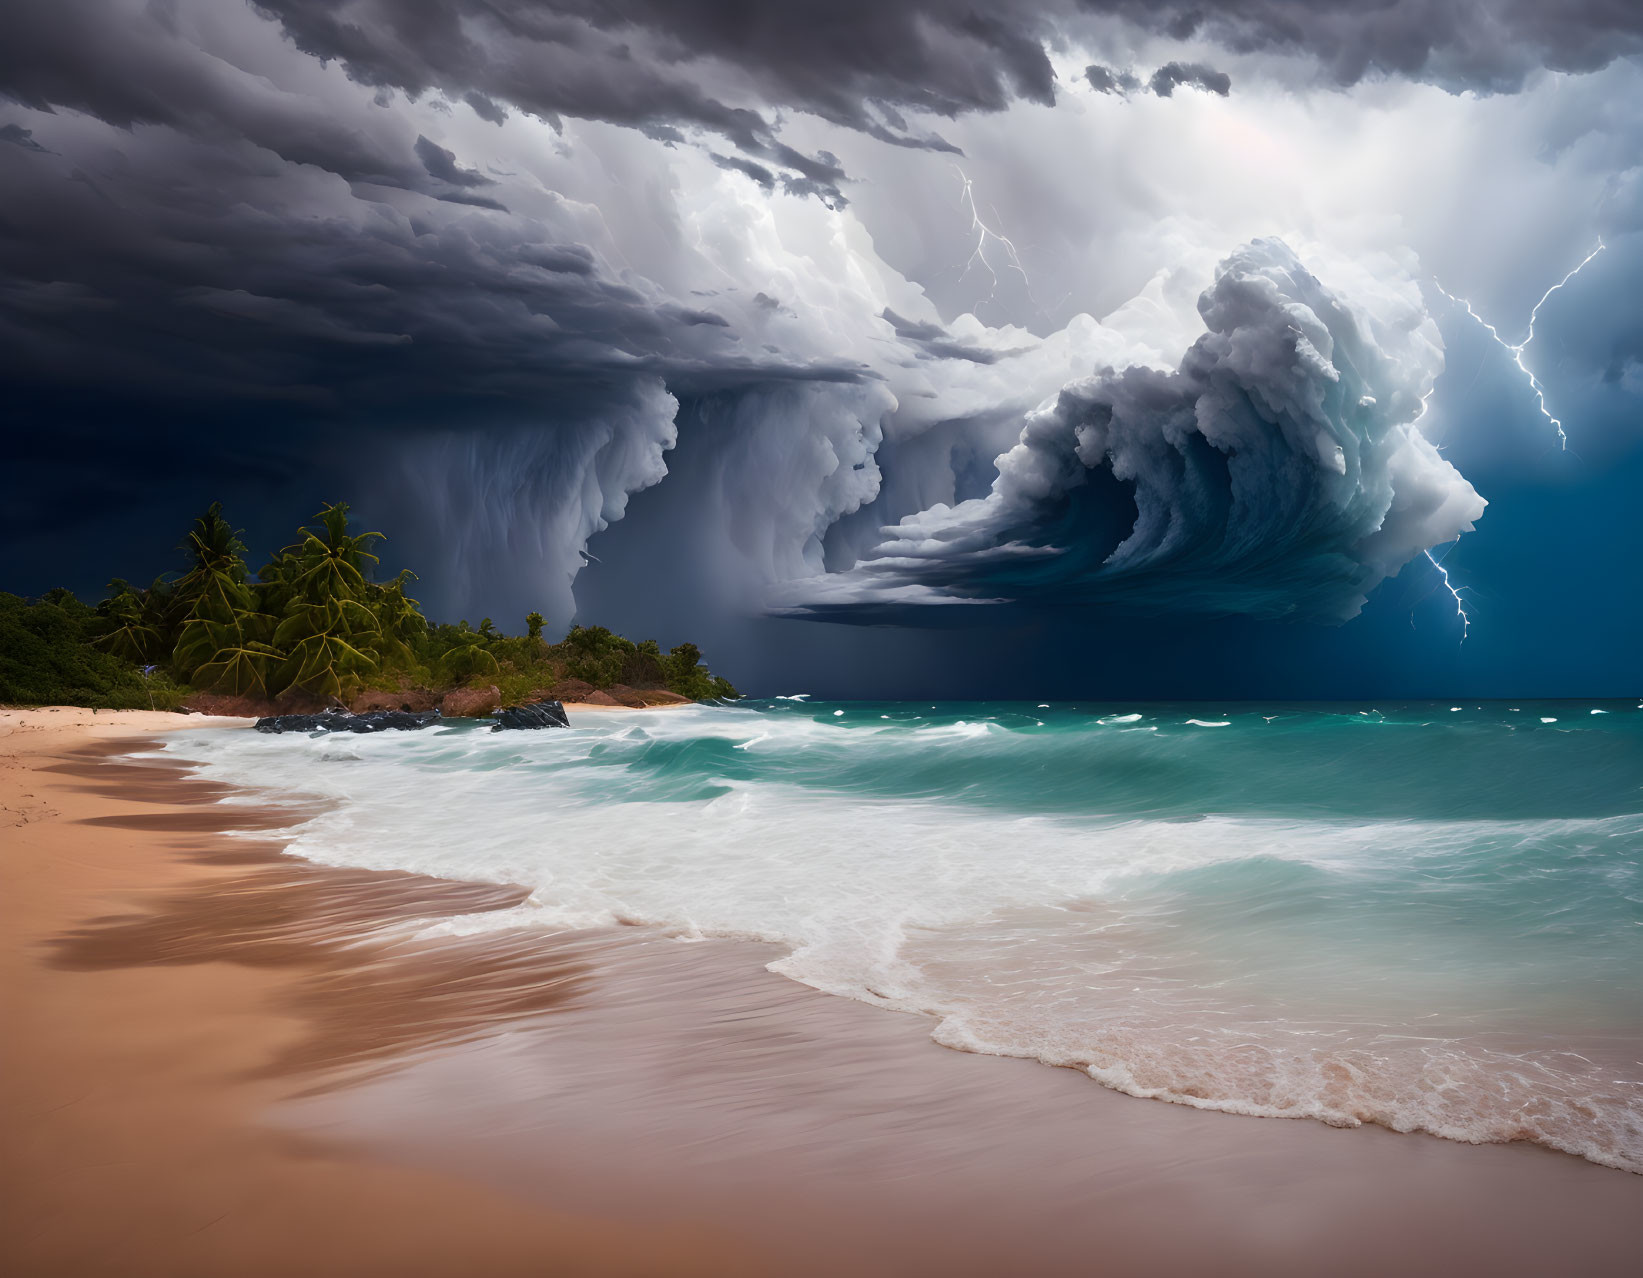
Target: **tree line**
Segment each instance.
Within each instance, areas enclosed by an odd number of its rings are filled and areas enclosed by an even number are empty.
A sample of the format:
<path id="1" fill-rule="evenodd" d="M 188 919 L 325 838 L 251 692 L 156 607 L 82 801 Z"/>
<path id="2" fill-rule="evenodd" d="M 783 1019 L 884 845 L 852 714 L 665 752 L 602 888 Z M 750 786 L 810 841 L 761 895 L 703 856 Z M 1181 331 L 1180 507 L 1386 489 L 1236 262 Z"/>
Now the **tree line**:
<path id="1" fill-rule="evenodd" d="M 0 700 L 18 704 L 60 702 L 115 705 L 178 704 L 192 690 L 268 702 L 294 695 L 346 702 L 363 689 L 495 683 L 511 699 L 567 678 L 601 689 L 618 685 L 667 689 L 695 700 L 736 697 L 736 689 L 701 666 L 697 646 L 683 643 L 664 654 L 654 641 L 634 643 L 601 627 L 574 627 L 560 644 L 546 642 L 540 613 L 527 615 L 525 635 L 507 636 L 490 620 L 431 625 L 408 590 L 417 577 L 407 569 L 386 582 L 376 580 L 378 531 L 356 531 L 347 503 L 329 504 L 253 575 L 244 542 L 216 503 L 196 519 L 183 542 L 184 571 L 160 576 L 145 588 L 115 578 L 104 601 L 91 608 L 61 589 L 33 602 L 0 593 Z"/>

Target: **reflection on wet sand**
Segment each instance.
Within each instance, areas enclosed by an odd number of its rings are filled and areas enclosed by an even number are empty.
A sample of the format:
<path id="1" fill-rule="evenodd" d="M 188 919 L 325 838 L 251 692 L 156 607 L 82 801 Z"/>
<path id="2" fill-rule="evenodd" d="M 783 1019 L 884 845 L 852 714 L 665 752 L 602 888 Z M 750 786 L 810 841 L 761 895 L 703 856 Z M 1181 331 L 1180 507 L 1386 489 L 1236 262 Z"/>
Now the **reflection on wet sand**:
<path id="1" fill-rule="evenodd" d="M 577 997 L 588 985 L 587 965 L 576 957 L 574 941 L 537 932 L 511 931 L 428 943 L 415 940 L 416 925 L 425 920 L 511 909 L 523 902 L 527 892 L 515 886 L 452 882 L 416 875 L 315 866 L 280 855 L 277 843 L 209 837 L 233 831 L 278 828 L 300 818 L 300 810 L 219 805 L 224 788 L 188 777 L 183 768 L 163 760 L 145 759 L 120 769 L 144 778 L 134 785 L 121 777 L 121 793 L 198 804 L 180 811 L 127 812 L 80 819 L 87 826 L 189 835 L 173 845 L 192 862 L 220 871 L 129 912 L 99 917 L 54 939 L 52 965 L 65 970 L 98 970 L 158 964 L 228 963 L 305 969 L 286 992 L 284 1008 L 304 1025 L 303 1037 L 266 1064 L 268 1074 L 325 1074 L 309 1086 L 338 1084 L 367 1068 L 384 1068 L 419 1050 L 466 1040 L 512 1020 L 548 1013 Z M 110 764 L 95 750 L 56 768 L 94 783 L 110 780 Z"/>

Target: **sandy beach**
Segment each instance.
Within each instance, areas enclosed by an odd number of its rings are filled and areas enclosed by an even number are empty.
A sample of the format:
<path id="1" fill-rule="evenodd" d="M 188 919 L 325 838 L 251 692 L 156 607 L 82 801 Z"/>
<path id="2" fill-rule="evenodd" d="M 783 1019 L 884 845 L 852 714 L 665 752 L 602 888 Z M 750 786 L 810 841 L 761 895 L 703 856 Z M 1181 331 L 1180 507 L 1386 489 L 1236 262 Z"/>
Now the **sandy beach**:
<path id="1" fill-rule="evenodd" d="M 729 1239 L 662 1218 L 651 1227 L 551 1209 L 458 1177 L 362 1156 L 329 1141 L 305 1139 L 262 1120 L 279 1101 L 315 1085 L 327 1069 L 467 1031 L 489 1015 L 483 987 L 510 966 L 507 952 L 468 971 L 464 1006 L 442 1009 L 437 986 L 459 966 L 399 969 L 414 986 L 395 993 L 338 958 L 334 947 L 395 916 L 515 902 L 519 894 L 398 876 L 353 876 L 280 863 L 277 845 L 223 840 L 218 831 L 267 824 L 255 809 L 212 810 L 222 791 L 151 760 L 134 766 L 113 760 L 151 745 L 144 737 L 199 718 L 69 709 L 0 712 L 0 965 L 0 1128 L 7 1132 L 0 1174 L 0 1271 L 13 1275 L 443 1274 L 464 1273 L 758 1273 Z M 534 989 L 535 970 L 501 999 L 514 1012 L 552 1002 L 554 988 Z M 381 956 L 355 950 L 361 968 Z"/>
<path id="2" fill-rule="evenodd" d="M 1059 1274 L 1626 1273 L 1643 1241 L 1643 1179 L 1525 1144 L 1470 1146 L 1375 1128 L 1232 1117 L 1121 1096 L 1070 1070 L 950 1051 L 929 1041 L 929 1022 L 818 993 L 763 970 L 779 950 L 750 942 L 681 943 L 643 927 L 554 936 L 526 930 L 418 940 L 420 920 L 513 908 L 524 889 L 314 866 L 282 855 L 278 841 L 225 834 L 279 828 L 292 814 L 190 777 L 147 752 L 156 732 L 202 723 L 170 714 L 0 710 L 0 996 L 6 1033 L 0 1047 L 0 1269 L 9 1274 L 438 1273 Z"/>

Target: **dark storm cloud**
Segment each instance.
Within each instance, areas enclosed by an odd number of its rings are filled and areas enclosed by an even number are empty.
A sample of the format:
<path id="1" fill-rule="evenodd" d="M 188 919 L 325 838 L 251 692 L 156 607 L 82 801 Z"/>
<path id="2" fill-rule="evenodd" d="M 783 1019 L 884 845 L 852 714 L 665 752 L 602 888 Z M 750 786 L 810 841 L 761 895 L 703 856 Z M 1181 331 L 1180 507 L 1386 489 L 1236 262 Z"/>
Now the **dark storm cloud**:
<path id="1" fill-rule="evenodd" d="M 311 164 L 347 179 L 409 189 L 424 189 L 428 177 L 413 155 L 384 147 L 367 132 L 325 111 L 318 103 L 295 98 L 225 62 L 208 57 L 169 30 L 163 5 L 141 14 L 123 11 L 108 0 L 66 0 L 50 6 L 26 6 L 7 20 L 6 39 L 0 43 L 0 94 L 43 112 L 63 108 L 84 112 L 122 129 L 147 124 L 168 126 L 191 136 L 225 143 L 248 142 L 295 164 Z"/>
<path id="2" fill-rule="evenodd" d="M 319 496 L 352 495 L 413 530 L 487 491 L 532 429 L 559 470 L 536 469 L 535 509 L 556 509 L 556 543 L 517 561 L 522 575 L 537 567 L 552 583 L 561 623 L 570 616 L 565 563 L 635 487 L 656 481 L 673 434 L 670 382 L 711 391 L 753 382 L 855 380 L 863 370 L 743 342 L 720 307 L 683 304 L 641 274 L 613 266 L 584 241 L 576 219 L 526 185 L 536 215 L 509 213 L 498 194 L 521 192 L 351 91 L 327 97 L 310 61 L 247 11 L 224 19 L 204 46 L 189 26 L 204 6 L 123 6 L 67 0 L 49 16 L 34 9 L 18 14 L 0 51 L 0 91 L 35 114 L 0 126 L 0 311 L 0 378 L 7 389 L 9 470 L 0 507 L 0 533 L 17 546 L 70 489 L 80 518 L 107 519 L 176 491 L 190 504 L 240 491 L 322 484 Z M 776 154 L 836 183 L 837 161 L 771 147 Z M 449 490 L 403 477 L 412 457 L 439 471 Z M 462 576 L 453 572 L 429 602 L 463 603 Z M 282 524 L 305 512 L 281 508 Z"/>
<path id="3" fill-rule="evenodd" d="M 505 123 L 507 116 L 506 112 L 493 101 L 483 94 L 474 91 L 470 91 L 463 95 L 463 99 L 477 115 L 491 123 L 498 125 Z"/>
<path id="4" fill-rule="evenodd" d="M 33 139 L 32 130 L 13 123 L 9 123 L 0 127 L 0 140 L 32 151 L 44 152 L 46 149 Z"/>
<path id="5" fill-rule="evenodd" d="M 462 169 L 458 164 L 454 152 L 439 146 L 420 134 L 415 141 L 414 150 L 429 175 L 456 186 L 467 187 L 494 185 L 493 180 L 475 171 Z"/>
<path id="6" fill-rule="evenodd" d="M 1378 73 L 1427 79 L 1453 89 L 1514 90 L 1534 69 L 1593 70 L 1643 47 L 1643 6 L 1595 0 L 1549 6 L 1536 0 L 1398 0 L 1372 6 L 1352 0 L 1036 0 L 984 7 L 967 0 L 792 0 L 753 7 L 724 0 L 457 0 L 409 5 L 370 0 L 262 0 L 258 8 L 276 17 L 298 46 L 321 57 L 340 59 L 356 79 L 417 94 L 437 89 L 453 97 L 479 94 L 487 114 L 508 104 L 551 120 L 570 115 L 634 126 L 684 125 L 719 133 L 748 155 L 790 166 L 823 191 L 837 178 L 804 168 L 806 156 L 783 156 L 765 108 L 799 109 L 897 144 L 952 149 L 941 137 L 910 131 L 901 112 L 915 110 L 948 117 L 1000 109 L 1017 99 L 1053 104 L 1057 87 L 1046 51 L 1095 21 L 1118 19 L 1132 30 L 1178 39 L 1201 38 L 1238 53 L 1280 53 L 1309 58 L 1341 86 Z M 1123 76 L 1101 66 L 1086 75 L 1100 92 L 1125 88 Z M 1155 82 L 1160 93 L 1189 82 L 1222 93 L 1214 74 Z"/>
<path id="7" fill-rule="evenodd" d="M 1128 71 L 1121 72 L 1101 64 L 1092 64 L 1086 68 L 1085 76 L 1090 86 L 1098 92 L 1109 94 L 1127 94 L 1134 91 L 1140 87 L 1140 82 L 1134 74 Z"/>
<path id="8" fill-rule="evenodd" d="M 1206 41 L 1234 53 L 1294 55 L 1314 62 L 1328 79 L 1344 87 L 1376 75 L 1397 76 L 1434 83 L 1451 90 L 1516 91 L 1535 70 L 1592 71 L 1643 50 L 1643 7 L 1623 0 L 1572 0 L 1554 5 L 1538 0 L 1391 0 L 1367 5 L 1359 0 L 1073 0 L 1071 11 L 1093 18 L 1118 18 L 1137 29 L 1173 39 Z"/>
<path id="9" fill-rule="evenodd" d="M 1228 75 L 1203 64 L 1171 61 L 1158 68 L 1147 81 L 1146 87 L 1157 96 L 1169 98 L 1176 88 L 1185 86 L 1198 89 L 1224 97 L 1230 94 L 1231 80 Z M 1104 94 L 1127 96 L 1142 87 L 1142 81 L 1130 71 L 1120 72 L 1099 63 L 1086 67 L 1085 78 L 1093 89 Z"/>
<path id="10" fill-rule="evenodd" d="M 169 394 L 271 395 L 339 406 L 441 392 L 490 394 L 542 380 L 556 382 L 697 364 L 707 352 L 682 340 L 682 329 L 703 324 L 702 314 L 658 306 L 661 299 L 598 270 L 586 246 L 542 241 L 543 228 L 472 215 L 436 221 L 419 218 L 416 208 L 375 204 L 363 219 L 341 204 L 319 216 L 281 218 L 263 212 L 269 174 L 249 155 L 238 168 L 219 148 L 169 146 L 160 163 L 126 165 L 117 154 L 77 153 L 73 160 L 23 154 L 2 162 L 10 200 L 0 252 L 11 315 L 54 314 L 57 323 L 8 323 L 7 372 L 25 382 L 53 374 L 72 375 L 89 349 L 103 351 L 104 375 L 126 373 Z M 381 345 L 382 357 L 359 358 L 360 345 Z"/>
<path id="11" fill-rule="evenodd" d="M 711 0 L 462 0 L 440 5 L 407 6 L 380 0 L 263 0 L 259 7 L 277 17 L 300 47 L 322 56 L 343 59 L 357 78 L 414 92 L 470 85 L 543 116 L 572 115 L 629 124 L 658 119 L 686 122 L 737 139 L 761 134 L 764 122 L 717 99 L 672 69 L 698 61 L 740 73 L 753 96 L 766 103 L 811 111 L 834 122 L 873 132 L 895 124 L 897 109 L 916 109 L 951 117 L 967 111 L 1000 109 L 1017 97 L 1053 102 L 1055 79 L 1042 43 L 1041 14 L 935 0 L 900 4 L 855 0 L 823 4 L 808 0 L 754 6 Z M 871 104 L 880 104 L 884 123 L 874 118 Z"/>
<path id="12" fill-rule="evenodd" d="M 1191 87 L 1225 97 L 1230 93 L 1231 81 L 1229 76 L 1203 64 L 1171 62 L 1159 68 L 1149 80 L 1149 87 L 1157 96 L 1170 97 L 1177 87 Z"/>
<path id="13" fill-rule="evenodd" d="M 777 177 L 769 168 L 742 157 L 728 156 L 715 153 L 711 155 L 715 164 L 728 171 L 738 172 L 751 179 L 766 191 L 773 191 L 777 183 Z"/>
<path id="14" fill-rule="evenodd" d="M 795 108 L 900 145 L 956 150 L 946 140 L 908 124 L 909 110 L 944 116 L 1001 110 L 1016 99 L 1053 104 L 1056 86 L 1045 48 L 1076 35 L 1089 21 L 1118 18 L 1132 31 L 1211 40 L 1235 52 L 1301 54 L 1342 85 L 1379 73 L 1429 79 L 1453 88 L 1511 89 L 1536 67 L 1588 70 L 1643 47 L 1643 7 L 1600 0 L 1550 7 L 1527 0 L 1406 0 L 1370 7 L 1346 0 L 1164 0 L 1040 0 L 993 8 L 958 0 L 798 0 L 753 7 L 710 0 L 263 0 L 257 5 L 301 51 L 342 64 L 352 78 L 387 93 L 441 94 L 497 124 L 514 108 L 554 122 L 573 117 L 624 125 L 676 142 L 691 128 L 722 136 L 749 163 L 786 172 L 788 190 L 841 204 L 845 174 L 834 156 L 801 152 L 777 137 L 777 112 Z M 24 7 L 10 17 L 0 53 L 0 93 L 38 109 L 73 107 L 120 126 L 162 122 L 198 137 L 244 138 L 295 163 L 317 165 L 349 179 L 424 191 L 430 174 L 415 157 L 386 150 L 365 132 L 316 109 L 305 116 L 233 64 L 191 57 L 173 4 L 122 5 L 113 0 L 62 0 Z M 1221 93 L 1219 74 L 1171 62 L 1152 78 L 1157 92 L 1188 82 Z M 1128 73 L 1096 65 L 1085 76 L 1100 91 L 1126 90 Z"/>
<path id="15" fill-rule="evenodd" d="M 1643 7 L 1620 0 L 1573 0 L 1552 5 L 1538 0 L 1395 0 L 1390 4 L 1366 5 L 1349 0 L 1221 0 L 1207 5 L 1167 5 L 1151 25 L 1175 34 L 1200 34 L 1236 52 L 1273 51 L 1310 55 L 1339 83 L 1347 86 L 1375 73 L 1427 80 L 1451 89 L 1516 90 L 1530 73 L 1542 67 L 1574 72 L 1595 70 L 1643 48 Z"/>

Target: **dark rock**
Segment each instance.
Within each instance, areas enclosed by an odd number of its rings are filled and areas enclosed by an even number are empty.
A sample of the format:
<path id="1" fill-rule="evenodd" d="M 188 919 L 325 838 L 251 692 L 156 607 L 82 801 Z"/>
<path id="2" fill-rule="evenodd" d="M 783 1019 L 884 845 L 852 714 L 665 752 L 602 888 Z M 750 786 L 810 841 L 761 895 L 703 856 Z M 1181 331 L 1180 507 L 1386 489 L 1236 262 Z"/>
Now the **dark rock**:
<path id="1" fill-rule="evenodd" d="M 390 730 L 414 730 L 440 722 L 441 715 L 438 710 L 419 711 L 387 710 L 356 714 L 342 710 L 334 709 L 316 714 L 296 714 L 272 716 L 259 719 L 254 726 L 257 731 L 276 734 L 291 732 L 338 732 L 369 733 Z"/>
<path id="2" fill-rule="evenodd" d="M 537 729 L 555 727 L 570 727 L 568 717 L 561 702 L 554 700 L 542 700 L 531 703 L 503 708 L 495 712 L 498 722 L 493 726 L 492 731 L 500 731 L 506 729 Z"/>

